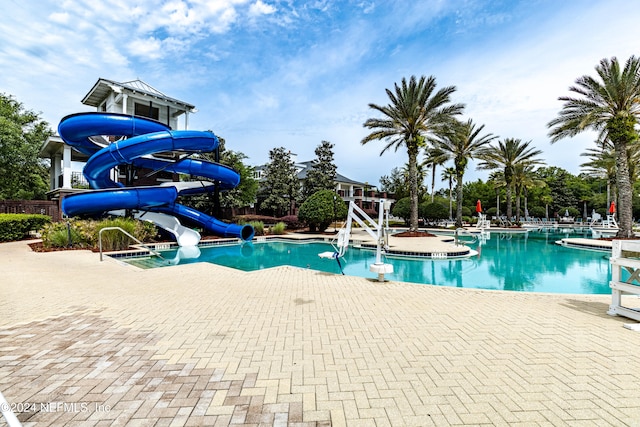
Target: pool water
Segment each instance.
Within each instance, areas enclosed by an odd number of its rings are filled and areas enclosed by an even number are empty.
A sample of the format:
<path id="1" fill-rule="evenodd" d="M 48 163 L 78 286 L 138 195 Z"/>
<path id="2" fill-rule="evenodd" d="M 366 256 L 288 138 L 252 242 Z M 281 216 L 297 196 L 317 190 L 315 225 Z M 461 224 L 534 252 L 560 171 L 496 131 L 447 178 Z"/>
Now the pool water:
<path id="1" fill-rule="evenodd" d="M 467 288 L 536 292 L 587 294 L 610 294 L 609 283 L 611 272 L 608 252 L 573 249 L 558 245 L 554 242 L 567 235 L 562 234 L 531 232 L 525 234 L 504 234 L 492 233 L 486 241 L 469 242 L 469 246 L 477 251 L 479 255 L 466 259 L 422 259 L 387 256 L 383 262 L 393 264 L 395 273 L 384 275 L 389 280 Z M 287 265 L 340 274 L 340 268 L 336 260 L 320 258 L 319 253 L 333 250 L 330 244 L 322 242 L 307 242 L 299 243 L 283 240 L 238 245 L 202 247 L 198 258 L 186 258 L 177 250 L 161 251 L 165 261 L 158 258 L 130 259 L 125 261 L 143 268 L 151 268 L 169 265 L 207 262 L 247 271 L 251 271 L 283 265 Z M 341 262 L 345 275 L 373 278 L 378 277 L 369 271 L 369 265 L 375 262 L 375 251 L 365 249 L 349 248 Z"/>

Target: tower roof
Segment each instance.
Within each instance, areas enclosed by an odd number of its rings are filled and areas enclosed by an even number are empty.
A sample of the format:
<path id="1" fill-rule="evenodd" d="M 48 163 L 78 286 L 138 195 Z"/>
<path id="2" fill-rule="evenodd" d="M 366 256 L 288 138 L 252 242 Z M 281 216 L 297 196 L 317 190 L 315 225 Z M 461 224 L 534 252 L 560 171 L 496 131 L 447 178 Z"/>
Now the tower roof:
<path id="1" fill-rule="evenodd" d="M 98 107 L 111 92 L 143 95 L 168 104 L 172 104 L 177 107 L 189 111 L 195 109 L 194 105 L 170 97 L 166 95 L 140 79 L 124 82 L 117 82 L 107 79 L 99 78 L 90 91 L 86 94 L 82 100 L 83 104 L 94 107 Z"/>

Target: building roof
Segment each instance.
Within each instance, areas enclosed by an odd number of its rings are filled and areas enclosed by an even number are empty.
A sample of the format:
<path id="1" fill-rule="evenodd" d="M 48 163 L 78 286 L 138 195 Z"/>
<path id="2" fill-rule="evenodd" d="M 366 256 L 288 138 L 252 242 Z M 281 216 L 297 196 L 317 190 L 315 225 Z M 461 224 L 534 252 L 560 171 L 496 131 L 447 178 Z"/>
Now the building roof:
<path id="1" fill-rule="evenodd" d="M 194 110 L 195 106 L 168 96 L 139 79 L 121 83 L 106 79 L 99 78 L 90 91 L 84 97 L 81 102 L 86 105 L 97 108 L 111 92 L 121 93 L 122 92 L 134 94 L 141 94 L 176 106 L 188 111 Z"/>
<path id="2" fill-rule="evenodd" d="M 364 186 L 373 187 L 375 186 L 362 182 L 353 180 L 344 176 L 336 171 L 336 175 L 334 181 L 341 183 L 356 185 L 364 187 Z M 297 177 L 302 180 L 306 178 L 308 172 L 313 165 L 314 161 L 307 161 L 298 163 L 295 165 L 303 168 L 298 172 Z"/>
<path id="3" fill-rule="evenodd" d="M 334 181 L 340 183 L 347 184 L 364 187 L 374 188 L 377 186 L 362 182 L 353 180 L 341 174 L 336 171 L 336 175 Z M 299 170 L 297 176 L 298 180 L 303 180 L 306 178 L 308 170 L 312 167 L 314 161 L 305 161 L 303 162 L 296 162 L 295 165 Z M 258 171 L 266 169 L 266 165 L 255 166 L 254 170 Z"/>

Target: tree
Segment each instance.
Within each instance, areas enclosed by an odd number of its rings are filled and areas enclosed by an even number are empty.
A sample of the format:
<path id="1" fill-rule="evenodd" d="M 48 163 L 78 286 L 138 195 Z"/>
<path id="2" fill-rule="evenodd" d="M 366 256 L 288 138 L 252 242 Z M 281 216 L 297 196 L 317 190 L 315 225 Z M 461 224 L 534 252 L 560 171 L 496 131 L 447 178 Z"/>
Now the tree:
<path id="1" fill-rule="evenodd" d="M 583 153 L 581 155 L 589 158 L 590 160 L 580 165 L 581 167 L 585 169 L 585 173 L 592 177 L 605 178 L 607 183 L 607 205 L 612 200 L 611 195 L 611 189 L 615 186 L 616 174 L 616 169 L 615 164 L 616 162 L 614 149 L 612 145 L 605 142 L 596 149 L 588 149 Z"/>
<path id="2" fill-rule="evenodd" d="M 491 172 L 489 176 L 488 184 L 492 186 L 495 192 L 496 200 L 496 217 L 500 217 L 500 200 L 502 189 L 506 188 L 506 183 L 504 178 L 504 174 L 501 170 L 496 170 Z"/>
<path id="3" fill-rule="evenodd" d="M 496 198 L 495 189 L 491 181 L 485 182 L 479 179 L 475 181 L 465 183 L 463 187 L 463 194 L 464 200 L 468 200 L 470 202 L 467 206 L 471 207 L 473 212 L 475 212 L 475 201 L 481 200 L 483 208 L 485 211 L 497 205 L 493 202 Z"/>
<path id="4" fill-rule="evenodd" d="M 304 201 L 300 207 L 298 214 L 298 219 L 308 224 L 310 232 L 317 231 L 323 232 L 331 223 L 335 219 L 345 219 L 348 213 L 348 210 L 341 197 L 336 197 L 336 193 L 331 190 L 320 190 L 312 195 Z"/>
<path id="5" fill-rule="evenodd" d="M 283 147 L 272 149 L 269 153 L 270 162 L 267 165 L 265 171 L 265 178 L 261 192 L 262 196 L 266 196 L 261 205 L 265 209 L 273 210 L 277 216 L 281 216 L 286 213 L 290 213 L 294 203 L 298 198 L 300 190 L 300 183 L 297 177 L 297 170 L 289 152 Z"/>
<path id="6" fill-rule="evenodd" d="M 566 207 L 578 207 L 581 201 L 591 195 L 591 189 L 585 184 L 584 180 L 571 174 L 567 171 L 561 168 L 555 167 L 542 167 L 535 171 L 538 180 L 542 180 L 549 189 L 549 194 L 553 195 L 553 201 L 549 203 L 554 213 L 562 213 Z"/>
<path id="7" fill-rule="evenodd" d="M 385 175 L 380 178 L 381 191 L 393 194 L 395 199 L 398 200 L 409 196 L 408 183 L 401 169 L 394 167 L 391 171 L 390 175 Z"/>
<path id="8" fill-rule="evenodd" d="M 306 198 L 321 190 L 330 190 L 334 191 L 335 187 L 335 180 L 337 168 L 334 162 L 333 144 L 327 141 L 322 141 L 320 145 L 315 149 L 316 159 L 313 160 L 310 168 L 304 181 L 304 192 Z"/>
<path id="9" fill-rule="evenodd" d="M 254 168 L 250 166 L 245 165 L 244 161 L 248 157 L 243 153 L 230 150 L 227 150 L 224 138 L 218 137 L 220 143 L 218 147 L 218 157 L 215 152 L 194 154 L 193 158 L 200 159 L 210 162 L 219 163 L 235 170 L 240 176 L 240 183 L 234 188 L 225 190 L 220 195 L 217 202 L 215 193 L 202 194 L 189 197 L 184 203 L 197 209 L 203 212 L 207 212 L 218 215 L 216 203 L 221 207 L 230 208 L 238 208 L 243 207 L 255 202 L 258 188 L 258 183 L 253 177 Z M 200 177 L 192 177 L 192 179 L 210 181 L 209 179 Z"/>
<path id="10" fill-rule="evenodd" d="M 38 156 L 39 149 L 47 138 L 53 134 L 49 127 L 48 123 L 42 120 L 37 113 L 24 109 L 23 104 L 8 95 L 0 94 L 0 199 L 45 199 L 45 192 L 49 189 L 46 165 Z"/>
<path id="11" fill-rule="evenodd" d="M 447 167 L 449 168 L 444 169 L 441 175 L 441 179 L 448 182 L 449 207 L 449 219 L 451 220 L 453 217 L 452 209 L 453 201 L 452 189 L 453 187 L 453 181 L 456 175 L 455 168 L 451 167 Z"/>
<path id="12" fill-rule="evenodd" d="M 417 184 L 417 188 L 418 200 L 422 200 L 428 190 L 424 184 L 426 176 L 426 171 L 423 164 L 418 163 L 416 166 Z M 408 188 L 408 184 L 410 180 L 409 164 L 407 162 L 402 168 L 401 172 L 403 176 Z"/>
<path id="13" fill-rule="evenodd" d="M 616 160 L 616 179 L 618 190 L 618 202 L 619 230 L 616 236 L 624 238 L 633 236 L 632 205 L 632 186 L 630 178 L 627 152 L 628 146 L 638 140 L 638 134 L 635 128 L 640 114 L 640 60 L 632 55 L 626 62 L 622 70 L 617 58 L 602 59 L 599 65 L 595 67 L 599 79 L 584 75 L 576 80 L 576 86 L 570 87 L 570 91 L 576 93 L 577 97 L 564 96 L 559 98 L 564 104 L 557 117 L 549 122 L 551 142 L 554 143 L 566 137 L 572 137 L 586 130 L 594 130 L 599 133 L 601 140 L 607 138 L 613 143 Z"/>
<path id="14" fill-rule="evenodd" d="M 456 180 L 456 198 L 457 202 L 456 219 L 456 227 L 462 227 L 463 180 L 464 173 L 470 160 L 482 153 L 482 148 L 498 137 L 491 134 L 487 134 L 481 135 L 484 125 L 477 127 L 470 118 L 467 122 L 457 122 L 450 130 L 441 137 L 433 140 L 440 150 L 453 160 Z"/>
<path id="15" fill-rule="evenodd" d="M 537 178 L 533 166 L 529 165 L 518 165 L 515 169 L 515 181 L 516 203 L 516 218 L 519 222 L 521 218 L 520 205 L 520 200 L 521 196 L 524 196 L 524 203 L 525 217 L 529 216 L 528 207 L 528 190 L 532 188 L 546 186 L 545 182 Z"/>
<path id="16" fill-rule="evenodd" d="M 447 208 L 440 203 L 436 201 L 432 202 L 426 201 L 420 204 L 420 213 L 422 217 L 426 220 L 431 223 L 435 223 L 440 220 L 447 218 Z"/>
<path id="17" fill-rule="evenodd" d="M 405 224 L 409 224 L 411 216 L 411 199 L 407 196 L 396 201 L 393 205 L 391 212 L 393 216 L 401 218 L 404 220 Z"/>
<path id="18" fill-rule="evenodd" d="M 611 201 L 618 198 L 614 195 L 617 193 L 616 178 L 617 173 L 615 148 L 609 139 L 595 141 L 598 147 L 588 149 L 580 155 L 591 159 L 579 166 L 585 168 L 585 172 L 591 176 L 598 177 L 605 177 L 607 180 L 607 207 Z M 632 187 L 637 180 L 639 172 L 637 166 L 640 161 L 640 144 L 636 141 L 628 145 L 627 150 L 627 161 L 629 168 L 629 177 Z"/>
<path id="19" fill-rule="evenodd" d="M 364 127 L 373 131 L 360 142 L 364 144 L 374 140 L 385 140 L 386 144 L 380 155 L 392 147 L 397 151 L 402 145 L 406 148 L 409 160 L 409 187 L 411 206 L 410 231 L 418 231 L 418 192 L 417 159 L 420 149 L 424 148 L 426 135 L 438 135 L 444 131 L 455 115 L 461 114 L 464 107 L 462 104 L 451 104 L 450 96 L 457 89 L 453 86 L 446 87 L 434 93 L 436 85 L 434 76 L 427 78 L 423 76 L 418 80 L 413 75 L 408 81 L 403 77 L 400 87 L 396 82 L 395 92 L 385 89 L 390 101 L 389 105 L 383 106 L 369 103 L 369 107 L 382 114 L 384 118 L 371 118 L 364 123 Z"/>
<path id="20" fill-rule="evenodd" d="M 515 186 L 516 168 L 542 164 L 542 160 L 535 157 L 542 153 L 542 152 L 529 146 L 531 141 L 523 142 L 519 139 L 507 138 L 502 141 L 498 141 L 498 146 L 491 145 L 482 149 L 478 156 L 482 160 L 477 168 L 487 170 L 498 169 L 503 172 L 506 185 L 506 210 L 507 220 L 512 219 L 512 192 Z"/>
<path id="21" fill-rule="evenodd" d="M 436 147 L 431 147 L 426 150 L 426 158 L 422 164 L 423 166 L 427 165 L 431 167 L 431 202 L 434 203 L 435 191 L 435 187 L 436 167 L 444 164 L 448 159 L 449 161 L 448 153 L 442 151 L 439 147 L 435 146 Z"/>

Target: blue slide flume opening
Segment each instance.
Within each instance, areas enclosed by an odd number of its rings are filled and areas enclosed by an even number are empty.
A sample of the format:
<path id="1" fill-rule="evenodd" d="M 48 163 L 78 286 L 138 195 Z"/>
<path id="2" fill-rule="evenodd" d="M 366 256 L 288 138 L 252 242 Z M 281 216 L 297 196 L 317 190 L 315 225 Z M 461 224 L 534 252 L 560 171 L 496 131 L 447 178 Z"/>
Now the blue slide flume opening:
<path id="1" fill-rule="evenodd" d="M 173 183 L 169 182 L 157 186 L 137 187 L 126 187 L 110 178 L 110 172 L 114 167 L 124 164 L 156 170 L 187 174 L 217 180 L 221 189 L 231 189 L 239 184 L 240 176 L 232 169 L 223 165 L 196 159 L 184 158 L 174 161 L 152 157 L 156 153 L 177 152 L 183 154 L 201 153 L 214 151 L 220 142 L 212 132 L 187 130 L 173 131 L 167 126 L 151 119 L 115 113 L 79 113 L 64 117 L 59 124 L 58 133 L 65 143 L 90 157 L 82 172 L 94 191 L 65 196 L 61 203 L 65 215 L 96 214 L 113 210 L 128 209 L 162 213 L 187 220 L 215 234 L 227 237 L 235 237 L 245 240 L 252 240 L 254 233 L 253 227 L 246 225 L 229 224 L 189 207 L 176 203 L 177 196 L 214 191 L 214 185 L 210 182 Z M 126 137 L 110 143 L 96 138 L 101 136 Z"/>

